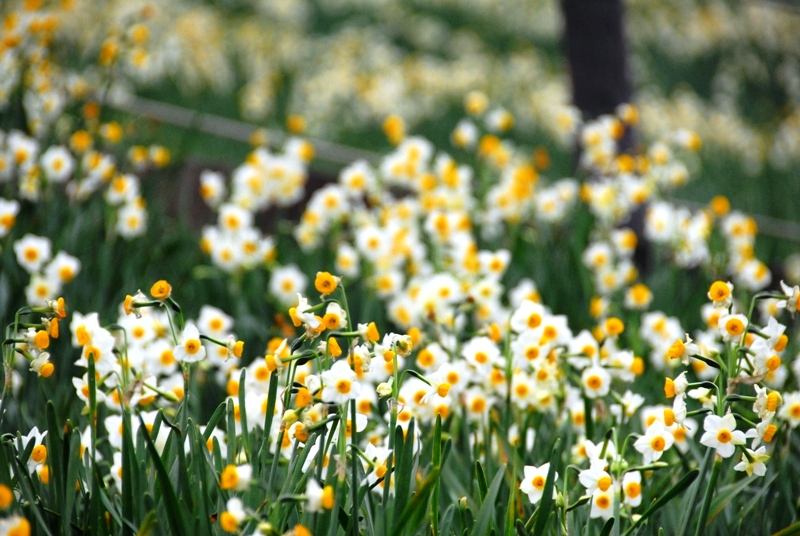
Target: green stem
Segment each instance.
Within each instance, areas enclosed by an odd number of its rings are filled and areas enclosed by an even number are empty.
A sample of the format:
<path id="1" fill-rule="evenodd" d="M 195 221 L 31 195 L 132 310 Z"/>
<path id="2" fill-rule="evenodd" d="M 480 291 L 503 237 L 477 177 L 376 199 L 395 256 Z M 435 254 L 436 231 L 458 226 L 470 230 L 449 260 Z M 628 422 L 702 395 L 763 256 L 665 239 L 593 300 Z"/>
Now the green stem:
<path id="1" fill-rule="evenodd" d="M 705 528 L 707 524 L 707 519 L 717 480 L 721 469 L 722 459 L 718 456 L 716 456 L 706 491 L 704 497 L 703 503 L 698 520 L 696 528 L 695 535 L 699 536 L 705 533 Z"/>

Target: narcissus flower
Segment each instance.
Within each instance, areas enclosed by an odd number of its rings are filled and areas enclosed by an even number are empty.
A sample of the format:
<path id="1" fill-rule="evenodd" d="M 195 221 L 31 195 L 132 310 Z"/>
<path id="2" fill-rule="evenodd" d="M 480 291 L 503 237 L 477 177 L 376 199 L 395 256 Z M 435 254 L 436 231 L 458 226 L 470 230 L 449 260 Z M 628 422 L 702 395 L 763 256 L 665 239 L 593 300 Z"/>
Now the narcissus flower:
<path id="1" fill-rule="evenodd" d="M 226 510 L 222 512 L 219 519 L 220 527 L 227 532 L 234 532 L 238 530 L 239 524 L 243 522 L 246 518 L 246 514 L 241 499 L 234 497 L 227 501 L 226 506 Z"/>
<path id="2" fill-rule="evenodd" d="M 324 295 L 330 294 L 335 291 L 341 279 L 327 272 L 317 272 L 314 284 L 317 291 Z"/>
<path id="3" fill-rule="evenodd" d="M 729 314 L 720 317 L 718 323 L 718 329 L 724 341 L 729 341 L 741 337 L 747 329 L 748 322 L 746 316 L 742 314 Z"/>
<path id="4" fill-rule="evenodd" d="M 220 476 L 220 488 L 224 490 L 229 490 L 242 491 L 246 490 L 252 477 L 252 466 L 248 464 L 238 466 L 229 465 L 224 468 Z"/>
<path id="5" fill-rule="evenodd" d="M 745 433 L 736 429 L 736 420 L 732 413 L 728 413 L 723 418 L 716 415 L 708 415 L 704 422 L 704 428 L 705 432 L 700 440 L 701 444 L 717 450 L 717 454 L 726 459 L 735 453 L 735 445 L 742 445 L 746 443 Z"/>
<path id="6" fill-rule="evenodd" d="M 205 347 L 202 345 L 199 332 L 194 324 L 188 324 L 184 329 L 178 344 L 173 351 L 174 358 L 180 362 L 190 363 L 199 361 L 205 358 L 206 354 Z"/>
<path id="7" fill-rule="evenodd" d="M 47 378 L 51 376 L 54 371 L 54 365 L 49 361 L 50 355 L 48 352 L 41 352 L 31 363 L 30 370 L 37 373 L 38 376 Z"/>
<path id="8" fill-rule="evenodd" d="M 795 312 L 800 311 L 800 287 L 797 285 L 790 287 L 781 280 L 780 285 L 783 292 L 787 297 L 786 299 L 778 301 L 776 305 L 779 308 L 786 309 L 794 317 Z"/>
<path id="9" fill-rule="evenodd" d="M 610 389 L 611 377 L 608 371 L 604 368 L 597 365 L 585 368 L 582 374 L 581 378 L 585 393 L 590 398 L 596 398 L 604 396 L 608 393 Z"/>
<path id="10" fill-rule="evenodd" d="M 537 504 L 541 499 L 543 495 L 546 482 L 547 475 L 549 471 L 550 463 L 548 462 L 539 467 L 529 466 L 524 466 L 524 477 L 520 485 L 520 491 L 527 494 L 532 504 Z M 554 483 L 558 478 L 557 471 L 554 475 Z M 555 499 L 556 494 L 555 485 L 552 492 Z"/>
<path id="11" fill-rule="evenodd" d="M 38 272 L 51 257 L 51 243 L 48 238 L 36 236 L 29 233 L 19 240 L 15 242 L 13 248 L 16 255 L 17 261 L 24 269 L 30 273 Z"/>
<path id="12" fill-rule="evenodd" d="M 686 339 L 685 343 L 682 339 L 676 339 L 666 352 L 670 359 L 680 359 L 684 365 L 689 365 L 690 357 L 694 355 L 700 354 L 700 349 L 698 345 L 694 343 L 687 333 L 685 335 Z"/>
<path id="13" fill-rule="evenodd" d="M 329 510 L 333 508 L 335 501 L 333 487 L 329 485 L 322 488 L 314 478 L 310 478 L 307 485 L 306 492 L 306 509 L 310 512 L 320 512 L 323 508 Z"/>
<path id="14" fill-rule="evenodd" d="M 708 297 L 713 303 L 714 307 L 731 307 L 733 286 L 730 282 L 716 281 L 711 286 L 708 293 Z"/>
<path id="15" fill-rule="evenodd" d="M 674 437 L 661 420 L 654 420 L 648 427 L 645 434 L 638 439 L 633 445 L 643 456 L 645 464 L 649 464 L 659 459 L 664 451 L 669 449 L 674 444 Z"/>
<path id="16" fill-rule="evenodd" d="M 170 284 L 165 280 L 160 280 L 152 285 L 150 292 L 154 298 L 162 301 L 167 299 L 171 294 L 172 288 Z"/>
<path id="17" fill-rule="evenodd" d="M 632 507 L 638 507 L 641 503 L 641 473 L 638 471 L 626 472 L 622 481 L 622 490 L 624 498 L 624 503 Z"/>
<path id="18" fill-rule="evenodd" d="M 765 462 L 771 457 L 766 454 L 766 448 L 763 445 L 754 451 L 746 448 L 747 454 L 742 454 L 742 460 L 733 468 L 738 471 L 745 471 L 749 477 L 755 474 L 758 476 L 764 476 L 766 473 L 766 467 Z"/>
<path id="19" fill-rule="evenodd" d="M 31 526 L 27 519 L 18 515 L 14 515 L 4 519 L 0 519 L 0 534 L 25 536 L 29 536 L 31 533 Z"/>
<path id="20" fill-rule="evenodd" d="M 350 367 L 345 360 L 341 360 L 334 363 L 332 367 L 320 375 L 324 385 L 322 393 L 322 401 L 330 403 L 341 404 L 353 399 L 357 398 L 360 393 L 361 386 L 357 381 L 356 374 Z"/>
<path id="21" fill-rule="evenodd" d="M 609 489 L 605 491 L 598 488 L 592 493 L 592 504 L 590 514 L 590 518 L 601 518 L 606 520 L 613 516 L 614 506 L 614 489 Z"/>

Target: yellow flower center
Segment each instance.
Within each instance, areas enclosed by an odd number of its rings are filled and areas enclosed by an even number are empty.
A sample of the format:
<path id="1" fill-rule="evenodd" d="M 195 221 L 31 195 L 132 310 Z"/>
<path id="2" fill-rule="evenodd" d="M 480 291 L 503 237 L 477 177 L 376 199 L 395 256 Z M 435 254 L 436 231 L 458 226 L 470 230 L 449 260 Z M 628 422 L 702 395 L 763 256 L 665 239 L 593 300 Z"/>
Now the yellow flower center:
<path id="1" fill-rule="evenodd" d="M 664 438 L 660 436 L 656 436 L 656 437 L 652 439 L 650 445 L 652 449 L 657 452 L 663 451 L 666 445 L 666 442 Z"/>
<path id="2" fill-rule="evenodd" d="M 601 388 L 603 384 L 602 378 L 595 374 L 588 376 L 586 383 L 587 387 L 593 390 L 597 390 Z"/>
<path id="3" fill-rule="evenodd" d="M 185 351 L 190 355 L 195 355 L 199 351 L 201 347 L 201 342 L 197 339 L 188 339 L 184 344 Z"/>
<path id="4" fill-rule="evenodd" d="M 719 442 L 724 444 L 730 442 L 732 439 L 732 435 L 730 431 L 726 429 L 720 429 L 717 434 L 717 439 Z"/>
<path id="5" fill-rule="evenodd" d="M 599 495 L 596 500 L 595 503 L 597 507 L 604 510 L 610 507 L 611 506 L 611 502 L 608 496 L 606 495 Z"/>
<path id="6" fill-rule="evenodd" d="M 341 394 L 346 394 L 350 393 L 351 389 L 351 381 L 346 379 L 342 379 L 336 382 L 336 390 Z"/>
<path id="7" fill-rule="evenodd" d="M 43 463 L 47 456 L 47 448 L 43 445 L 37 445 L 33 450 L 31 454 L 31 459 L 37 463 Z"/>
<path id="8" fill-rule="evenodd" d="M 628 497 L 632 499 L 636 498 L 640 495 L 641 491 L 641 487 L 639 483 L 633 482 L 629 482 L 625 487 L 625 492 Z"/>
<path id="9" fill-rule="evenodd" d="M 732 336 L 737 336 L 743 333 L 745 328 L 744 324 L 740 319 L 736 318 L 731 318 L 726 322 L 725 327 L 726 331 Z"/>

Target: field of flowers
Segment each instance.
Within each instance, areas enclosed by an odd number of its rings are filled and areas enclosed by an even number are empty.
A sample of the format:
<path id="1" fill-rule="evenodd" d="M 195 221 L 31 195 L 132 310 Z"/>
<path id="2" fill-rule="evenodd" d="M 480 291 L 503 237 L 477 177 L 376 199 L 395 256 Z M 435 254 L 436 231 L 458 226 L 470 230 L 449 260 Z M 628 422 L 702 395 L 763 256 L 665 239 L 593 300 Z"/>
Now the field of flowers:
<path id="1" fill-rule="evenodd" d="M 298 0 L 156 1 L 25 0 L 0 3 L 0 318 L 3 327 L 0 408 L 0 536 L 37 534 L 352 535 L 521 535 L 800 534 L 800 348 L 795 314 L 800 310 L 800 266 L 795 201 L 800 193 L 800 16 L 788 7 L 753 4 L 741 9 L 723 1 L 629 2 L 626 6 L 637 101 L 591 120 L 569 103 L 557 3 L 537 1 L 441 0 Z M 137 105 L 154 101 L 191 110 L 188 121 L 137 113 Z M 222 131 L 227 119 L 246 126 L 249 145 Z M 632 151 L 620 151 L 620 140 L 634 133 Z"/>

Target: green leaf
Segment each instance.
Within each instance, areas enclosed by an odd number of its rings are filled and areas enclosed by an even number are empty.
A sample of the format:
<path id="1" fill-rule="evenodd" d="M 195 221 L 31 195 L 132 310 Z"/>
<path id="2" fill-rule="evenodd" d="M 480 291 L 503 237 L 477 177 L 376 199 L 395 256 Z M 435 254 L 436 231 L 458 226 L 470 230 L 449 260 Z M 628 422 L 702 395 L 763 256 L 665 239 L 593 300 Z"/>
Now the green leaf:
<path id="1" fill-rule="evenodd" d="M 551 510 L 554 504 L 553 495 L 554 484 L 556 469 L 561 454 L 560 445 L 561 442 L 559 437 L 556 441 L 552 451 L 548 473 L 543 492 L 541 503 L 538 509 L 537 518 L 533 528 L 533 534 L 536 536 L 543 536 L 547 529 L 547 524 Z"/>
<path id="2" fill-rule="evenodd" d="M 606 522 L 603 526 L 603 527 L 599 535 L 600 536 L 609 536 L 612 530 L 615 523 L 615 518 L 611 516 Z"/>
<path id="3" fill-rule="evenodd" d="M 392 536 L 400 536 L 407 528 L 415 529 L 421 522 L 425 515 L 428 506 L 428 502 L 439 479 L 439 469 L 434 467 L 416 492 L 413 498 L 406 506 L 394 526 Z"/>
<path id="4" fill-rule="evenodd" d="M 474 465 L 475 473 L 475 478 L 478 484 L 480 501 L 483 502 L 488 492 L 489 486 L 486 477 L 485 472 L 479 460 L 476 460 Z"/>
<path id="5" fill-rule="evenodd" d="M 32 482 L 26 466 L 24 466 L 18 457 L 13 456 L 14 463 L 12 466 L 12 470 L 17 480 L 22 497 L 31 505 L 31 509 L 39 525 L 44 533 L 51 536 L 52 535 L 41 513 L 42 508 L 34 492 Z"/>
<path id="6" fill-rule="evenodd" d="M 190 534 L 189 529 L 185 522 L 181 513 L 181 507 L 171 482 L 156 448 L 148 433 L 143 432 L 147 430 L 141 416 L 139 416 L 142 433 L 147 450 L 151 458 L 156 471 L 156 479 L 159 485 L 171 534 Z"/>
<path id="7" fill-rule="evenodd" d="M 708 523 L 710 523 L 722 510 L 735 497 L 745 489 L 751 486 L 760 477 L 753 475 L 734 484 L 720 488 L 716 492 L 710 508 Z"/>
<path id="8" fill-rule="evenodd" d="M 779 475 L 779 472 L 774 472 L 763 484 L 761 488 L 747 504 L 747 506 L 741 509 L 730 525 L 731 526 L 737 525 L 743 521 L 747 517 L 758 502 L 762 500 L 765 495 L 770 492 L 770 486 Z"/>
<path id="9" fill-rule="evenodd" d="M 699 492 L 702 478 L 694 483 L 692 491 L 688 498 L 683 503 L 683 513 L 680 526 L 677 534 L 684 535 L 688 534 L 690 529 L 689 527 L 693 514 L 694 508 L 697 503 L 697 499 Z M 699 469 L 699 474 L 704 476 L 707 471 L 708 466 L 712 456 L 715 451 L 712 449 L 707 449 L 706 454 Z"/>
<path id="10" fill-rule="evenodd" d="M 195 520 L 196 534 L 210 534 L 210 528 L 207 521 L 210 515 L 209 501 L 206 477 L 209 471 L 209 465 L 207 461 L 208 450 L 197 427 L 193 425 L 191 419 L 189 421 L 189 433 L 192 473 L 193 481 L 191 486 L 195 500 L 195 508 L 200 510 L 200 515 L 195 515 Z"/>
<path id="11" fill-rule="evenodd" d="M 203 437 L 203 442 L 207 441 L 218 424 L 225 414 L 226 410 L 226 403 L 224 402 L 219 404 L 219 405 L 212 415 L 208 421 L 205 429 L 202 435 Z"/>
<path id="12" fill-rule="evenodd" d="M 488 530 L 489 524 L 493 519 L 496 507 L 497 496 L 504 479 L 506 466 L 503 463 L 500 467 L 492 482 L 482 503 L 477 517 L 475 526 L 472 532 L 472 536 L 481 536 L 487 534 Z"/>
<path id="13" fill-rule="evenodd" d="M 155 511 L 149 511 L 146 515 L 140 526 L 139 530 L 137 531 L 136 536 L 149 536 L 152 532 L 157 524 L 157 517 Z"/>
<path id="14" fill-rule="evenodd" d="M 404 510 L 409 499 L 411 484 L 414 477 L 413 464 L 414 466 L 414 459 L 413 444 L 415 432 L 415 420 L 411 419 L 407 433 L 404 435 L 402 428 L 398 426 L 396 429 L 395 448 L 395 497 L 394 524 L 396 525 L 400 520 L 400 513 Z"/>
<path id="15" fill-rule="evenodd" d="M 624 534 L 626 535 L 632 532 L 636 527 L 640 525 L 657 511 L 690 486 L 699 475 L 699 471 L 695 469 L 684 475 L 684 477 L 662 496 L 653 503 L 642 515 Z"/>
<path id="16" fill-rule="evenodd" d="M 240 422 L 242 433 L 242 438 L 245 455 L 247 462 L 251 462 L 250 440 L 247 422 L 247 417 L 245 399 L 245 385 L 247 369 L 243 368 L 240 374 L 238 395 L 240 418 Z"/>
<path id="17" fill-rule="evenodd" d="M 70 439 L 69 448 L 66 459 L 67 460 L 65 498 L 62 513 L 62 534 L 68 534 L 74 506 L 76 497 L 81 493 L 74 487 L 79 478 L 79 470 L 81 466 L 81 461 L 79 455 L 80 452 L 81 438 L 79 433 L 70 433 Z"/>
<path id="18" fill-rule="evenodd" d="M 46 438 L 48 457 L 47 461 L 50 466 L 51 472 L 51 486 L 54 490 L 55 500 L 55 504 L 49 506 L 60 511 L 62 518 L 62 533 L 69 533 L 69 516 L 65 516 L 63 511 L 60 507 L 64 506 L 64 480 L 65 472 L 63 467 L 64 461 L 64 442 L 57 422 L 54 405 L 49 399 L 46 406 L 46 416 L 48 428 L 48 432 Z"/>
<path id="19" fill-rule="evenodd" d="M 139 478 L 132 436 L 132 429 L 130 413 L 126 410 L 123 414 L 123 424 L 122 467 L 123 478 L 122 479 L 122 517 L 124 521 L 134 523 L 134 507 L 135 493 L 139 491 L 137 484 L 138 476 Z M 123 536 L 130 536 L 134 533 L 124 522 L 122 525 L 122 532 Z"/>
<path id="20" fill-rule="evenodd" d="M 800 534 L 800 522 L 797 522 L 773 534 L 773 536 L 795 536 Z"/>
<path id="21" fill-rule="evenodd" d="M 227 400 L 227 434 L 228 440 L 226 465 L 232 465 L 234 461 L 236 439 L 234 411 L 233 406 L 233 401 L 230 399 Z"/>
<path id="22" fill-rule="evenodd" d="M 441 415 L 437 414 L 436 419 L 432 449 L 432 462 L 433 470 L 440 472 L 442 463 L 442 442 L 441 438 L 442 430 L 442 422 Z M 439 536 L 439 504 L 440 480 L 437 478 L 434 485 L 431 502 L 431 527 L 433 535 Z"/>
<path id="23" fill-rule="evenodd" d="M 571 504 L 567 507 L 566 512 L 569 512 L 581 506 L 586 504 L 591 500 L 591 496 L 585 495 L 580 497 L 579 498 L 576 502 Z"/>

